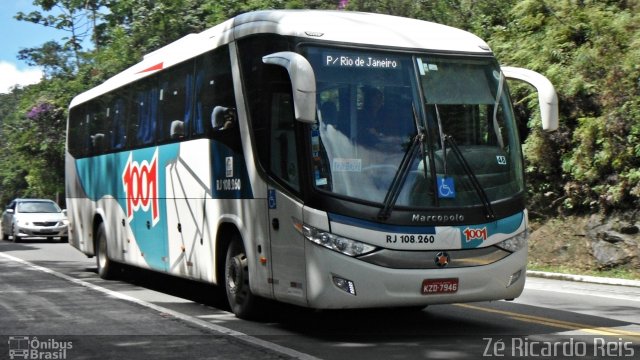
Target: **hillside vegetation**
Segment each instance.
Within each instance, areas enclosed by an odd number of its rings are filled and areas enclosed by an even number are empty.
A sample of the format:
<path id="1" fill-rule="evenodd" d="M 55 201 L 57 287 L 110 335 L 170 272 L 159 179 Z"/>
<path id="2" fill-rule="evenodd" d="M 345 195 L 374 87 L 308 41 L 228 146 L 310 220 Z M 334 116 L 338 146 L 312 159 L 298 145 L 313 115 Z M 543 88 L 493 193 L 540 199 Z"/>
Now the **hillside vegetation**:
<path id="1" fill-rule="evenodd" d="M 640 7 L 639 1 L 511 0 L 497 2 L 488 0 L 435 0 L 431 1 L 387 0 L 350 0 L 346 9 L 394 14 L 439 22 L 471 31 L 488 41 L 502 64 L 529 68 L 545 74 L 555 85 L 560 99 L 561 125 L 558 131 L 549 134 L 541 132 L 536 93 L 526 86 L 513 83 L 511 89 L 521 123 L 531 215 L 545 218 L 563 214 L 605 213 L 635 208 L 640 204 Z M 0 155 L 0 201 L 6 202 L 15 196 L 64 197 L 64 138 L 67 107 L 72 97 L 137 62 L 143 55 L 189 33 L 201 31 L 239 13 L 263 8 L 322 8 L 335 9 L 348 2 L 312 0 L 154 0 L 35 0 L 41 11 L 15 14 L 21 20 L 66 30 L 70 36 L 59 42 L 48 42 L 39 47 L 22 50 L 19 57 L 30 64 L 43 67 L 46 75 L 41 83 L 0 95 L 0 142 L 4 150 Z"/>

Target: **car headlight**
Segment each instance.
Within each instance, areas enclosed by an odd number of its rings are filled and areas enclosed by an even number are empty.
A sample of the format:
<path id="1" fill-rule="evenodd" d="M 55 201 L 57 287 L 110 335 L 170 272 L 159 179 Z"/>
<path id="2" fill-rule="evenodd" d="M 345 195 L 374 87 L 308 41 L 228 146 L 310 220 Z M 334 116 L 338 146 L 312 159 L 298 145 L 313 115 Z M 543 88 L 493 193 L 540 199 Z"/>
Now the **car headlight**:
<path id="1" fill-rule="evenodd" d="M 504 250 L 511 252 L 516 252 L 526 247 L 528 238 L 529 236 L 529 232 L 527 228 L 524 231 L 495 245 Z"/>
<path id="2" fill-rule="evenodd" d="M 294 227 L 308 240 L 324 247 L 352 257 L 363 255 L 376 250 L 376 247 L 365 243 L 343 237 L 324 231 L 303 223 L 295 218 L 294 221 Z"/>

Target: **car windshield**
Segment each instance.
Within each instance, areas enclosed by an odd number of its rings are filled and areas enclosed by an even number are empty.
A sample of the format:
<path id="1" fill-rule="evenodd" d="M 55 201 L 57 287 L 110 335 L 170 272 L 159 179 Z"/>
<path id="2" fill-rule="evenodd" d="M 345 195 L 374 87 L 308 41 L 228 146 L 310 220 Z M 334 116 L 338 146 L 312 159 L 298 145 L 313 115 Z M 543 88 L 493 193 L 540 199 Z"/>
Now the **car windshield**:
<path id="1" fill-rule="evenodd" d="M 349 50 L 337 48 L 306 47 L 305 54 L 313 66 L 317 81 L 318 101 L 318 123 L 311 128 L 310 138 L 314 168 L 314 184 L 317 189 L 338 195 L 386 205 L 390 192 L 395 192 L 393 206 L 428 207 L 436 205 L 453 207 L 478 204 L 511 197 L 523 191 L 522 163 L 517 131 L 504 79 L 495 60 L 490 57 L 463 57 Z M 420 138 L 420 146 L 413 145 L 416 141 Z"/>
<path id="2" fill-rule="evenodd" d="M 18 202 L 17 209 L 19 213 L 58 213 L 62 210 L 53 202 L 33 201 L 35 202 Z"/>

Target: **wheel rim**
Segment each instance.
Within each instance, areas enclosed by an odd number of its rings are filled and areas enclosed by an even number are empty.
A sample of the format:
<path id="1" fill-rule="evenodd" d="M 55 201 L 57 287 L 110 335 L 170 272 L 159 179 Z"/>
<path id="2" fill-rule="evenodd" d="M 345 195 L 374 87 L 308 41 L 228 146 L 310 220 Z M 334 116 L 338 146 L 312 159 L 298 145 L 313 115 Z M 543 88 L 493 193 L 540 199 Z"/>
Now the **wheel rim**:
<path id="1" fill-rule="evenodd" d="M 98 250 L 98 262 L 99 270 L 104 268 L 106 264 L 107 259 L 106 258 L 106 241 L 102 238 L 99 239 Z"/>
<path id="2" fill-rule="evenodd" d="M 230 259 L 227 269 L 227 289 L 229 293 L 235 301 L 237 303 L 241 303 L 246 295 L 247 288 L 246 284 L 247 274 L 247 260 L 244 254 L 238 254 Z"/>

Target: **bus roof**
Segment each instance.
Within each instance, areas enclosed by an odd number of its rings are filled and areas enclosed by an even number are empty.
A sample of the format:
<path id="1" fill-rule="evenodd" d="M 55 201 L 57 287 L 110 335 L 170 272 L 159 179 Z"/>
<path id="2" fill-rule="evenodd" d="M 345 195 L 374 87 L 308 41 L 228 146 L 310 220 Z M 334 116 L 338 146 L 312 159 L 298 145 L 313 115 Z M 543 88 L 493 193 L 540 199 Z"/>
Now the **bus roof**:
<path id="1" fill-rule="evenodd" d="M 476 36 L 466 31 L 440 24 L 419 20 L 388 15 L 334 10 L 267 10 L 247 13 L 237 16 L 234 20 L 234 36 L 238 38 L 252 34 L 264 32 L 328 41 L 376 46 L 458 52 L 489 53 L 489 47 L 485 42 Z"/>
<path id="2" fill-rule="evenodd" d="M 197 56 L 236 39 L 255 34 L 269 33 L 306 38 L 316 41 L 322 41 L 387 48 L 416 49 L 445 52 L 485 54 L 491 54 L 489 46 L 480 38 L 466 31 L 436 23 L 388 15 L 334 10 L 264 10 L 242 14 L 197 34 L 190 34 L 144 56 L 143 60 L 106 81 L 102 84 L 75 97 L 69 106 L 72 107 L 82 103 L 163 69 Z"/>

